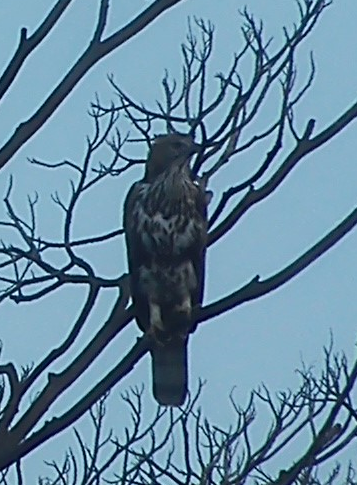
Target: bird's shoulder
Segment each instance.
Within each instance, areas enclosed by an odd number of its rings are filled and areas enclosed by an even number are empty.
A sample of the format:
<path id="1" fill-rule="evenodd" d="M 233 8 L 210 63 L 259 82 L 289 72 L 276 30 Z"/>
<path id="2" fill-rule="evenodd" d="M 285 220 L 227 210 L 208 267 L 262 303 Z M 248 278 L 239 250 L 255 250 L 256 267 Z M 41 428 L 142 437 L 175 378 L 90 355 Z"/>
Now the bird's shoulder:
<path id="1" fill-rule="evenodd" d="M 144 194 L 147 190 L 149 184 L 142 179 L 138 181 L 134 182 L 128 191 L 124 201 L 124 228 L 126 227 L 136 209 L 137 204 L 143 203 L 142 202 Z"/>

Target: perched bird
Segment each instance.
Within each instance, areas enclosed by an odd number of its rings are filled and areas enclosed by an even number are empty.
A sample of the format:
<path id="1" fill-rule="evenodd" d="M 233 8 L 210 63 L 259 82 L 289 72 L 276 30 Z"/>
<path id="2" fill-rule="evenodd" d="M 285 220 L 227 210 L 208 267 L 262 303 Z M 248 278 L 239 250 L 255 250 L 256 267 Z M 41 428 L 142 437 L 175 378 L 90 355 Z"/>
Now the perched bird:
<path id="1" fill-rule="evenodd" d="M 154 141 L 148 155 L 144 177 L 130 188 L 124 204 L 124 226 L 126 238 L 128 264 L 131 277 L 131 290 L 136 319 L 141 330 L 151 335 L 151 348 L 154 398 L 162 405 L 180 406 L 184 401 L 187 393 L 187 347 L 189 333 L 195 330 L 194 310 L 201 305 L 203 296 L 206 246 L 207 238 L 206 191 L 192 179 L 189 163 L 192 156 L 198 149 L 191 136 L 176 133 L 158 136 Z"/>

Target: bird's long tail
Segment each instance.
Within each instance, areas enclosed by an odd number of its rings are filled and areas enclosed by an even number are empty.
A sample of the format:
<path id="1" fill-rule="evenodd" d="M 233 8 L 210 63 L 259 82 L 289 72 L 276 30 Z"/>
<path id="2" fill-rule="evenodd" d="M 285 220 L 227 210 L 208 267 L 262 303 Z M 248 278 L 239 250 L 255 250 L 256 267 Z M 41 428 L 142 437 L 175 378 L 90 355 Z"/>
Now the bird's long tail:
<path id="1" fill-rule="evenodd" d="M 187 367 L 187 338 L 176 337 L 165 343 L 158 343 L 151 349 L 152 359 L 153 393 L 155 398 L 161 405 L 178 406 L 183 404 L 187 394 L 188 378 Z"/>

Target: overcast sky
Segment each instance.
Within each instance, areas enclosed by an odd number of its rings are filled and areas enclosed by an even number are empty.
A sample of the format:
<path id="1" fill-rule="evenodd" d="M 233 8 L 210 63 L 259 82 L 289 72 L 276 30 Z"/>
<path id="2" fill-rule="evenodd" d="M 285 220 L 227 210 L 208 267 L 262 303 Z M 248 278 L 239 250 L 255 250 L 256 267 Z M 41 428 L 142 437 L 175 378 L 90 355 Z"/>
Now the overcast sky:
<path id="1" fill-rule="evenodd" d="M 298 385 L 297 369 L 302 360 L 319 368 L 322 361 L 322 347 L 329 343 L 331 329 L 334 336 L 336 350 L 344 350 L 351 359 L 355 355 L 357 299 L 356 257 L 357 233 L 354 231 L 305 271 L 282 288 L 256 301 L 248 303 L 201 326 L 192 339 L 190 351 L 190 386 L 195 389 L 199 377 L 207 381 L 201 403 L 208 417 L 222 424 L 228 423 L 231 416 L 227 397 L 234 386 L 236 400 L 242 405 L 246 404 L 251 390 L 263 382 L 274 392 Z M 105 77 L 112 72 L 119 85 L 133 97 L 153 107 L 160 94 L 160 82 L 165 69 L 177 76 L 180 71 L 180 45 L 186 34 L 188 16 L 201 16 L 212 21 L 216 28 L 216 40 L 210 73 L 213 93 L 215 73 L 228 69 L 234 52 L 241 48 L 239 9 L 245 5 L 239 0 L 212 2 L 205 0 L 186 0 L 166 13 L 136 37 L 96 66 L 75 89 L 67 100 L 31 141 L 24 146 L 0 174 L 0 195 L 4 194 L 11 173 L 15 178 L 13 197 L 15 208 L 26 215 L 27 194 L 39 193 L 39 227 L 42 235 L 52 240 L 60 236 L 62 214 L 49 198 L 56 189 L 65 197 L 69 194 L 69 173 L 65 170 L 53 172 L 28 165 L 27 156 L 54 162 L 67 159 L 79 162 L 84 152 L 86 134 L 92 134 L 92 124 L 86 112 L 97 91 L 105 102 L 115 97 Z M 257 273 L 264 279 L 280 270 L 324 235 L 357 205 L 356 124 L 351 124 L 342 134 L 304 160 L 270 198 L 254 208 L 228 236 L 224 238 L 209 252 L 206 303 L 245 284 Z M 297 124 L 301 129 L 309 118 L 316 118 L 316 132 L 322 129 L 357 99 L 357 63 L 355 58 L 357 5 L 356 0 L 336 0 L 325 12 L 313 32 L 301 47 L 298 58 L 299 79 L 303 82 L 308 75 L 309 51 L 314 51 L 317 72 L 314 84 L 297 109 Z M 76 0 L 44 43 L 26 63 L 20 76 L 2 103 L 0 117 L 0 141 L 4 142 L 19 123 L 29 116 L 83 51 L 92 32 L 97 10 L 95 0 Z M 3 361 L 14 360 L 18 366 L 37 360 L 65 336 L 84 299 L 84 290 L 70 287 L 38 303 L 16 305 L 10 302 L 1 306 L 0 337 L 4 344 Z M 95 235 L 120 226 L 120 214 L 123 197 L 130 183 L 142 175 L 139 168 L 119 179 L 112 179 L 100 189 L 96 197 L 89 196 L 76 213 L 75 237 Z M 20 28 L 26 25 L 30 34 L 54 4 L 53 0 L 14 0 L 0 3 L 0 29 L 1 35 L 0 66 L 4 67 L 17 46 Z M 249 0 L 248 9 L 264 21 L 267 37 L 273 36 L 276 47 L 282 41 L 282 25 L 291 25 L 298 17 L 293 0 Z M 69 391 L 54 409 L 54 413 L 102 376 L 134 340 L 137 334 L 133 323 L 120 342 L 115 341 L 75 388 Z M 119 243 L 85 253 L 95 264 L 99 274 L 113 277 L 125 270 L 125 257 Z M 149 363 L 147 356 L 111 395 L 111 420 L 121 407 L 118 395 L 130 386 L 144 382 L 147 388 L 146 402 L 150 413 L 155 408 L 150 392 Z M 64 433 L 61 439 L 56 438 L 24 462 L 28 474 L 45 474 L 39 467 L 42 460 L 62 457 L 70 433 Z M 150 3 L 140 0 L 112 1 L 108 33 L 121 26 Z M 114 295 L 108 291 L 101 300 L 72 355 L 91 337 L 107 315 Z M 243 178 L 257 167 L 265 154 L 264 150 L 252 151 L 240 159 L 236 170 Z M 215 190 L 228 187 L 234 172 L 223 170 Z M 144 147 L 134 147 L 135 156 L 146 156 Z M 57 362 L 55 369 L 60 369 L 64 362 Z M 264 124 L 264 117 L 256 122 Z"/>

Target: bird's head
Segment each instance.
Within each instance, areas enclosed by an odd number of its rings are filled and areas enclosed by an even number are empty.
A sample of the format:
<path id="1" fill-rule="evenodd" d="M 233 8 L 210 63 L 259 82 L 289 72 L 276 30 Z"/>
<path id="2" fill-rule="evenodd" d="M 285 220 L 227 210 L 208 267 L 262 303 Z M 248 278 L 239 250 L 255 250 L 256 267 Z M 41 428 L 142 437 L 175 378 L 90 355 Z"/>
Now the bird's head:
<path id="1" fill-rule="evenodd" d="M 163 172 L 174 167 L 183 167 L 188 166 L 190 160 L 193 154 L 198 152 L 200 148 L 200 145 L 196 144 L 190 135 L 174 133 L 170 134 L 157 136 L 154 141 L 150 150 L 147 161 L 147 171 L 148 175 L 158 175 Z"/>

